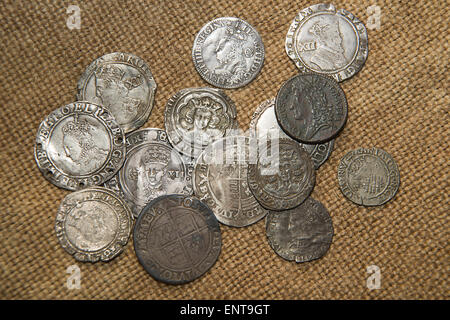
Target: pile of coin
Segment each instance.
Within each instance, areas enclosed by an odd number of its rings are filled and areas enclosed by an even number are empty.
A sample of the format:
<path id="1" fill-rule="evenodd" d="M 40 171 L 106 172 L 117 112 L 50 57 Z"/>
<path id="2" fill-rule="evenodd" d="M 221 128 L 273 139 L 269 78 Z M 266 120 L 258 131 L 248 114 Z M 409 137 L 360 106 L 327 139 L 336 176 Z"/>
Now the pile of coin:
<path id="1" fill-rule="evenodd" d="M 221 235 L 219 223 L 233 227 L 246 227 L 266 217 L 266 233 L 269 244 L 283 259 L 304 262 L 323 257 L 332 242 L 333 227 L 330 215 L 324 205 L 310 196 L 315 184 L 316 171 L 332 153 L 335 139 L 346 123 L 348 108 L 345 95 L 338 82 L 351 77 L 362 68 L 368 54 L 366 29 L 358 19 L 345 10 L 337 10 L 331 5 L 319 4 L 301 10 L 290 26 L 286 39 L 286 50 L 301 72 L 281 85 L 276 98 L 261 103 L 254 113 L 247 134 L 239 131 L 235 104 L 222 89 L 237 89 L 251 82 L 259 74 L 264 62 L 264 45 L 256 29 L 242 19 L 231 17 L 218 18 L 206 24 L 195 37 L 192 52 L 194 66 L 203 79 L 214 87 L 185 88 L 173 94 L 167 103 L 165 111 L 165 130 L 154 128 L 139 129 L 149 118 L 155 100 L 156 83 L 146 61 L 132 54 L 118 52 L 101 56 L 88 66 L 77 84 L 77 101 L 57 109 L 44 119 L 38 129 L 35 146 L 35 159 L 44 177 L 57 186 L 73 191 L 62 200 L 56 218 L 55 231 L 62 247 L 79 261 L 108 261 L 120 254 L 133 233 L 134 247 L 138 260 L 149 274 L 157 280 L 172 284 L 186 283 L 199 277 L 210 269 L 218 258 L 221 250 Z M 374 148 L 353 150 L 343 158 L 338 169 L 338 178 L 343 194 L 359 205 L 380 205 L 395 196 L 399 182 L 398 168 L 390 155 L 381 150 Z"/>

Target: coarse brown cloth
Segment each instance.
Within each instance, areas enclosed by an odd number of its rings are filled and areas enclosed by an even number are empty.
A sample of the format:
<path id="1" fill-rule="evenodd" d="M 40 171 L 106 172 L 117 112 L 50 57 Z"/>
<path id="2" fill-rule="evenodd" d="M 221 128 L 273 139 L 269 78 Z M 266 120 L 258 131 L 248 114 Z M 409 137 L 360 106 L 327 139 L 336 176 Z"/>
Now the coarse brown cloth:
<path id="1" fill-rule="evenodd" d="M 233 228 L 222 225 L 222 250 L 218 261 L 205 275 L 191 283 L 175 286 L 158 282 L 146 273 L 135 257 L 132 237 L 122 254 L 109 263 L 81 263 L 65 252 L 59 243 L 54 230 L 55 217 L 60 201 L 70 192 L 52 185 L 40 173 L 34 159 L 33 148 L 36 133 L 41 120 L 54 109 L 74 101 L 77 81 L 85 69 L 94 59 L 107 53 L 119 51 L 132 53 L 144 59 L 149 65 L 158 85 L 154 109 L 145 127 L 164 128 L 164 110 L 169 97 L 182 88 L 208 86 L 195 70 L 191 56 L 194 37 L 205 23 L 220 16 L 237 16 L 247 21 L 258 30 L 264 42 L 266 57 L 261 73 L 246 87 L 225 91 L 236 103 L 240 126 L 245 130 L 258 104 L 275 96 L 282 83 L 298 72 L 283 48 L 286 34 L 296 12 L 316 2 L 255 0 L 249 1 L 54 1 L 48 2 L 7 0 L 0 3 L 1 68 L 0 117 L 1 146 L 0 255 L 0 298 L 5 299 L 416 299 L 449 299 L 449 120 L 448 75 L 449 11 L 445 1 L 372 1 L 381 8 L 380 29 L 368 29 L 369 57 L 359 74 L 341 84 L 348 100 L 349 110 L 347 125 L 337 138 L 332 156 L 317 172 L 316 185 L 312 195 L 327 207 L 332 218 L 335 233 L 331 247 L 323 258 L 307 263 L 288 262 L 277 256 L 267 243 L 264 220 L 245 228 Z M 358 206 L 344 197 L 337 183 L 337 168 L 340 158 L 357 147 L 374 147 L 384 149 L 393 156 L 400 169 L 401 185 L 395 198 L 383 206 L 375 207 Z M 334 1 L 335 7 L 347 9 L 368 26 L 370 1 Z M 81 28 L 72 30 L 66 25 L 69 5 L 78 5 L 81 13 Z M 81 271 L 81 289 L 67 289 L 68 267 L 77 264 Z M 370 265 L 378 266 L 381 273 L 380 289 L 370 290 L 367 285 Z"/>

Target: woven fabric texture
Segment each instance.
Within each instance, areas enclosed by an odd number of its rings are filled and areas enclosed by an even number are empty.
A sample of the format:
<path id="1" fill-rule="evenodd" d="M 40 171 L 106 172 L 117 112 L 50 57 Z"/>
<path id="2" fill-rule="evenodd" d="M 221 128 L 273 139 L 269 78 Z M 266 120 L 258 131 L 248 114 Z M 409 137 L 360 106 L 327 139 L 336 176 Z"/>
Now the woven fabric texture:
<path id="1" fill-rule="evenodd" d="M 132 238 L 122 254 L 109 263 L 79 263 L 59 245 L 54 229 L 55 216 L 60 202 L 69 192 L 55 187 L 41 176 L 34 159 L 33 146 L 38 126 L 44 117 L 55 109 L 75 100 L 77 81 L 90 62 L 103 54 L 119 51 L 132 53 L 141 57 L 149 64 L 158 86 L 154 109 L 145 126 L 164 128 L 164 110 L 169 97 L 182 88 L 208 86 L 195 70 L 191 56 L 194 36 L 206 22 L 221 16 L 237 16 L 247 21 L 259 31 L 264 43 L 266 54 L 264 66 L 256 79 L 244 88 L 225 91 L 236 103 L 240 127 L 246 131 L 253 112 L 260 103 L 275 96 L 282 83 L 297 73 L 297 69 L 285 52 L 284 45 L 286 33 L 297 11 L 314 3 L 306 1 L 234 1 L 54 1 L 48 2 L 7 0 L 0 3 L 1 70 L 0 153 L 1 182 L 0 217 L 0 299 L 432 299 L 449 299 L 449 287 L 449 122 L 448 73 L 449 13 L 445 1 L 375 1 L 382 11 L 380 29 L 368 29 L 369 57 L 364 67 L 357 75 L 341 84 L 348 99 L 349 111 L 347 124 L 337 139 L 330 159 L 318 170 L 316 185 L 312 195 L 327 207 L 333 220 L 335 233 L 331 247 L 324 257 L 312 262 L 299 264 L 283 260 L 272 251 L 266 239 L 264 220 L 246 228 L 233 228 L 222 225 L 222 251 L 218 261 L 204 276 L 189 284 L 174 286 L 157 282 L 146 273 L 136 259 Z M 373 146 L 386 150 L 393 156 L 400 168 L 401 186 L 395 198 L 383 206 L 370 208 L 355 205 L 341 194 L 337 180 L 337 166 L 343 155 L 356 148 Z M 335 7 L 347 9 L 367 24 L 369 1 L 334 1 Z M 75 264 L 81 269 L 81 289 L 69 290 L 66 285 L 68 267 Z M 81 28 L 70 30 L 66 24 L 69 5 L 79 5 L 81 12 Z M 368 290 L 369 265 L 379 266 L 381 273 L 381 287 L 377 290 Z"/>

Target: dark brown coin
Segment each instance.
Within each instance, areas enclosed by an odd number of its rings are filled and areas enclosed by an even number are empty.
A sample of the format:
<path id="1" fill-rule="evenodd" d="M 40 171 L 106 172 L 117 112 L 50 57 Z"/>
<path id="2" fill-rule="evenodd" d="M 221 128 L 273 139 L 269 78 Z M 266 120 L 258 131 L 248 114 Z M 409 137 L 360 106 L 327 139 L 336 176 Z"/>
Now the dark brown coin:
<path id="1" fill-rule="evenodd" d="M 136 222 L 134 230 L 134 248 L 139 261 L 148 273 L 157 280 L 171 284 L 182 284 L 195 280 L 209 270 L 219 257 L 221 246 L 221 236 L 219 224 L 212 211 L 202 202 L 196 198 L 184 195 L 171 194 L 159 197 L 153 200 L 143 209 Z"/>

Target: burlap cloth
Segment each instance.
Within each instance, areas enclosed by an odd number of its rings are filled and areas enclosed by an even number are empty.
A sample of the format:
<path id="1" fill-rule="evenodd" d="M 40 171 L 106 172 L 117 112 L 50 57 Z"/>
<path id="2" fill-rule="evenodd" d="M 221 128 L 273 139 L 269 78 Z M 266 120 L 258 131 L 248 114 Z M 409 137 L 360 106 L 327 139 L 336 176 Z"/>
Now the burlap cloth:
<path id="1" fill-rule="evenodd" d="M 39 1 L 11 1 L 0 3 L 1 66 L 0 119 L 1 144 L 0 225 L 0 298 L 7 299 L 278 299 L 370 299 L 449 298 L 449 188 L 448 184 L 449 130 L 448 68 L 449 14 L 445 1 L 375 1 L 381 8 L 381 28 L 369 31 L 369 57 L 362 71 L 342 84 L 349 103 L 348 122 L 337 140 L 331 157 L 318 171 L 313 197 L 325 204 L 332 217 L 335 233 L 331 247 L 323 259 L 301 264 L 285 261 L 274 253 L 266 241 L 264 220 L 245 228 L 221 227 L 223 240 L 220 258 L 207 274 L 190 284 L 171 286 L 156 281 L 148 275 L 137 261 L 131 239 L 124 252 L 110 263 L 78 263 L 60 247 L 54 229 L 54 220 L 60 202 L 69 192 L 56 187 L 43 178 L 34 160 L 33 147 L 36 131 L 42 119 L 53 110 L 74 100 L 76 83 L 85 68 L 92 60 L 106 53 L 118 51 L 134 53 L 147 61 L 158 84 L 155 106 L 146 126 L 164 128 L 163 117 L 166 102 L 172 94 L 183 88 L 207 85 L 196 72 L 190 55 L 195 34 L 207 22 L 219 16 L 239 16 L 259 30 L 265 46 L 266 58 L 261 74 L 246 87 L 225 92 L 236 102 L 240 127 L 247 129 L 252 113 L 260 102 L 275 96 L 282 83 L 298 72 L 284 50 L 285 35 L 297 10 L 315 3 L 307 1 L 98 1 L 55 1 L 46 5 Z M 401 186 L 395 199 L 380 207 L 370 208 L 355 205 L 341 194 L 337 181 L 337 167 L 342 155 L 355 148 L 373 146 L 384 149 L 392 155 L 400 168 Z M 335 1 L 336 8 L 345 8 L 367 23 L 367 1 Z M 81 30 L 70 30 L 66 25 L 66 8 L 71 4 L 79 5 L 81 12 Z M 67 289 L 67 268 L 75 263 L 81 268 L 81 289 Z M 381 271 L 381 288 L 369 291 L 366 284 L 369 265 L 377 265 Z"/>

